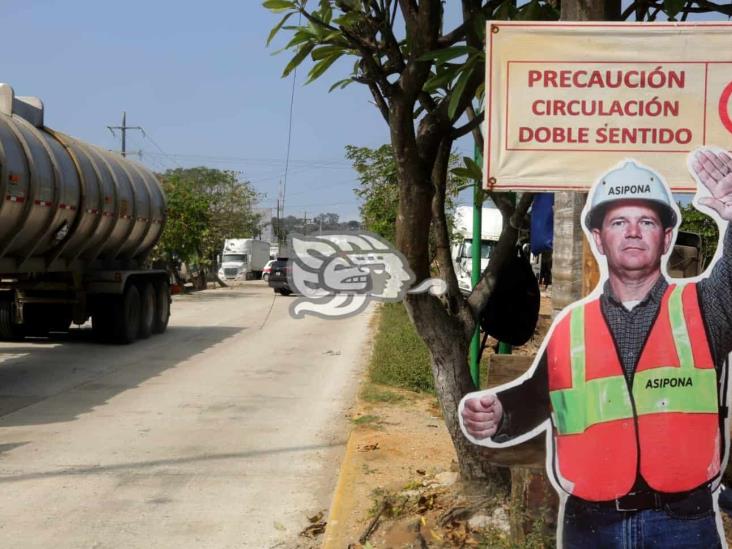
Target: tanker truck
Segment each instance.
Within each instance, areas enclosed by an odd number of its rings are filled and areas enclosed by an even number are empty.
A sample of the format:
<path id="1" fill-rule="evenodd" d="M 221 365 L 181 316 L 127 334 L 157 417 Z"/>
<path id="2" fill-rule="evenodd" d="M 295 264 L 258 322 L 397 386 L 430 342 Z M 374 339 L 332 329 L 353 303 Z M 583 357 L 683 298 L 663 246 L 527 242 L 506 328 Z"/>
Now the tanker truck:
<path id="1" fill-rule="evenodd" d="M 72 323 L 82 324 L 91 318 L 94 334 L 101 340 L 126 344 L 166 330 L 170 312 L 169 278 L 166 271 L 148 269 L 145 259 L 162 234 L 166 218 L 165 196 L 154 174 L 138 163 L 45 127 L 43 104 L 38 98 L 16 97 L 10 85 L 0 83 L 0 339 L 47 335 L 50 331 L 66 331 Z"/>

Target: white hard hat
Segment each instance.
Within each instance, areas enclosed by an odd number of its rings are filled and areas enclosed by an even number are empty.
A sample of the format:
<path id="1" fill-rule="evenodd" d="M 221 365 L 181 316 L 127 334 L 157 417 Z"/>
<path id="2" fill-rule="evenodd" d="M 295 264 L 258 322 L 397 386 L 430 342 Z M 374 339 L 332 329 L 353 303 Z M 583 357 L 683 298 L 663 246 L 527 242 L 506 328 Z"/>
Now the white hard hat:
<path id="1" fill-rule="evenodd" d="M 637 165 L 632 161 L 628 161 L 621 167 L 608 172 L 596 185 L 591 200 L 591 206 L 585 217 L 585 225 L 590 229 L 597 228 L 601 225 L 606 205 L 619 200 L 642 200 L 652 202 L 660 206 L 659 214 L 665 227 L 675 227 L 677 220 L 676 212 L 673 207 L 670 193 L 658 174 L 651 170 Z"/>

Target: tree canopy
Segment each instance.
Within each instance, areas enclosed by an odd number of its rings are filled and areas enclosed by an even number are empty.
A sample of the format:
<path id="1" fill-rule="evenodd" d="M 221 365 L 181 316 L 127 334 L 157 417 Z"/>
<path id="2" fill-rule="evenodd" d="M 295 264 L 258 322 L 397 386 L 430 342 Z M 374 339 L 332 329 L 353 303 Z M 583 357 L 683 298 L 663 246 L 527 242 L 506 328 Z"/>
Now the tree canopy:
<path id="1" fill-rule="evenodd" d="M 346 145 L 346 158 L 351 161 L 359 179 L 360 186 L 353 190 L 362 201 L 360 210 L 364 228 L 383 237 L 392 243 L 396 241 L 396 225 L 399 199 L 397 169 L 391 145 L 383 145 L 376 149 Z M 451 165 L 454 169 L 448 176 L 446 202 L 447 218 L 451 220 L 455 197 L 460 190 L 470 185 L 467 175 L 462 174 L 461 161 L 458 155 L 451 155 Z"/>
<path id="2" fill-rule="evenodd" d="M 258 197 L 249 181 L 240 181 L 235 172 L 202 167 L 169 170 L 159 176 L 167 197 L 168 220 L 156 252 L 158 257 L 169 260 L 176 259 L 190 263 L 195 262 L 205 268 L 210 268 L 223 248 L 224 239 L 251 237 L 257 232 L 260 219 L 253 209 Z"/>

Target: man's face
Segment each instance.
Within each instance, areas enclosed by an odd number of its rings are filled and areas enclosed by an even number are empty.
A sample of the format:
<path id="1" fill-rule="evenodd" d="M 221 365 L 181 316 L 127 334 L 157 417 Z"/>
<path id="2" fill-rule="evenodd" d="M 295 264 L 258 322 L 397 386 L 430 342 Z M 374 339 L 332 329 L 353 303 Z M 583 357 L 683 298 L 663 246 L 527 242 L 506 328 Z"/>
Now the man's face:
<path id="1" fill-rule="evenodd" d="M 649 273 L 660 268 L 660 259 L 669 249 L 672 237 L 672 228 L 664 228 L 657 210 L 646 202 L 638 200 L 623 200 L 607 208 L 601 227 L 592 231 L 593 237 L 600 253 L 606 256 L 610 273 L 638 274 Z"/>

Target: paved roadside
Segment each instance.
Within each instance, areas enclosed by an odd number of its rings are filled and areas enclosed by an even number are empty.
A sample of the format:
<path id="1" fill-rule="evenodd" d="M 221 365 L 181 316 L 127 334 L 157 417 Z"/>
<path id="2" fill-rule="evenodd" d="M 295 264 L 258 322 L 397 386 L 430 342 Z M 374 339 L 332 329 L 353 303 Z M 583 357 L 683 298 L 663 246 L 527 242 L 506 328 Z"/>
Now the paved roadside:
<path id="1" fill-rule="evenodd" d="M 240 287 L 176 296 L 170 329 L 165 334 L 121 348 L 93 343 L 82 330 L 64 338 L 0 344 L 0 512 L 0 546 L 32 548 L 150 548 L 293 547 L 306 541 L 297 535 L 308 523 L 306 516 L 328 509 L 349 427 L 346 412 L 352 404 L 367 348 L 369 313 L 336 322 L 314 318 L 293 320 L 286 310 L 292 298 L 277 297 L 259 281 Z"/>

